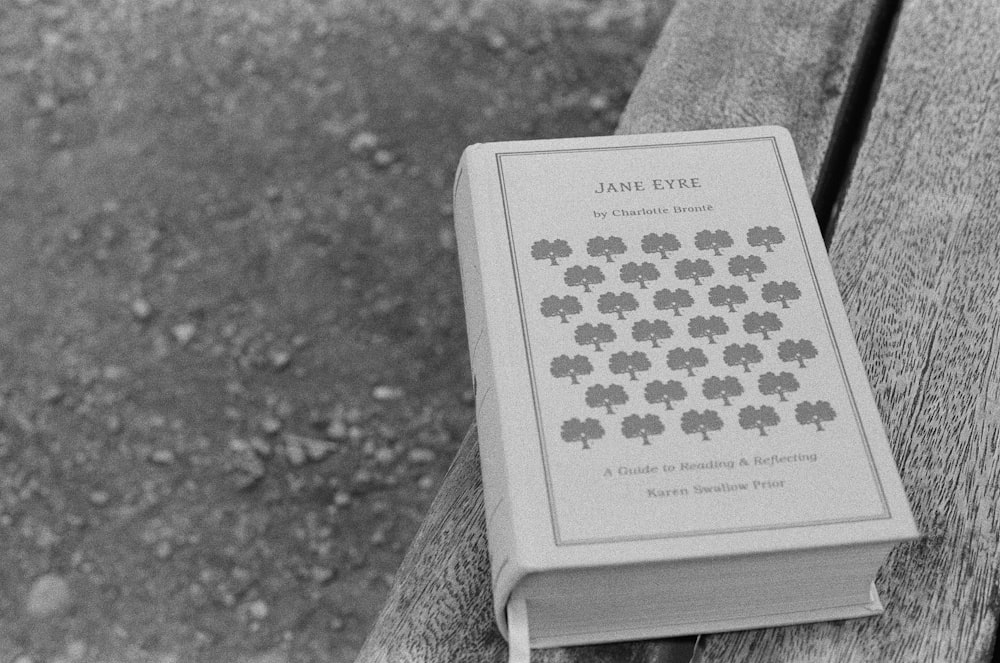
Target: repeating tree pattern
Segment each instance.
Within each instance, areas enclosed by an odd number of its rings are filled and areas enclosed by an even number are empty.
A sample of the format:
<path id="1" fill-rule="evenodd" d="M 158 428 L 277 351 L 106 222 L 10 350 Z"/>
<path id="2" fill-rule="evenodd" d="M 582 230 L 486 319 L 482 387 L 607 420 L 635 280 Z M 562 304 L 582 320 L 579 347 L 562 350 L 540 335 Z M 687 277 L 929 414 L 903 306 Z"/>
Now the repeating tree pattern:
<path id="1" fill-rule="evenodd" d="M 640 263 L 630 262 L 623 265 L 620 270 L 620 278 L 623 283 L 638 283 L 641 289 L 647 289 L 647 282 L 654 281 L 660 278 L 660 273 L 654 264 L 647 262 Z"/>
<path id="2" fill-rule="evenodd" d="M 665 382 L 658 380 L 654 380 L 646 385 L 644 392 L 646 401 L 651 404 L 663 403 L 668 411 L 673 409 L 672 403 L 684 400 L 687 396 L 687 392 L 682 383 L 675 380 L 669 380 Z"/>
<path id="3" fill-rule="evenodd" d="M 644 236 L 641 241 L 641 248 L 644 253 L 651 254 L 659 254 L 662 260 L 667 260 L 670 254 L 681 249 L 681 244 L 676 236 L 670 233 L 657 234 L 653 233 Z"/>
<path id="4" fill-rule="evenodd" d="M 553 358 L 550 365 L 550 372 L 555 378 L 570 377 L 572 384 L 579 384 L 578 376 L 591 374 L 593 371 L 593 367 L 587 356 L 577 354 L 572 357 L 564 354 Z"/>
<path id="5" fill-rule="evenodd" d="M 758 284 L 758 277 L 770 271 L 761 256 L 740 254 L 733 236 L 725 229 L 699 229 L 684 238 L 669 232 L 646 234 L 631 247 L 621 236 L 595 236 L 586 241 L 585 255 L 602 264 L 614 263 L 620 283 L 634 287 L 629 291 L 609 290 L 608 274 L 599 264 L 572 264 L 561 270 L 562 284 L 581 296 L 556 291 L 541 299 L 538 310 L 542 317 L 558 322 L 552 330 L 574 321 L 572 338 L 583 352 L 553 352 L 548 372 L 566 385 L 580 385 L 575 397 L 580 399 L 581 414 L 561 419 L 561 439 L 585 451 L 618 427 L 626 439 L 642 440 L 642 446 L 650 445 L 671 426 L 707 442 L 729 424 L 765 437 L 786 418 L 822 431 L 838 417 L 830 401 L 804 399 L 791 408 L 790 393 L 810 397 L 812 388 L 790 371 L 757 372 L 757 365 L 777 359 L 805 370 L 818 353 L 812 339 L 772 339 L 785 325 L 776 310 L 740 312 L 753 300 L 790 310 L 803 295 L 796 282 L 780 279 L 783 256 L 777 252 L 772 279 Z M 576 254 L 569 241 L 546 237 L 531 244 L 531 258 L 553 267 Z M 776 226 L 757 226 L 747 231 L 744 247 L 774 254 L 786 238 Z M 690 338 L 704 342 L 701 347 L 677 345 L 676 328 L 665 318 L 629 320 L 636 311 L 649 311 L 649 305 L 671 319 L 682 318 Z M 746 283 L 705 283 L 721 268 Z M 712 306 L 720 313 L 688 316 L 688 308 Z M 643 403 L 661 408 L 662 415 L 634 411 Z M 644 374 L 660 377 L 664 369 L 674 372 L 678 379 L 641 379 Z M 594 353 L 607 351 L 607 362 L 593 362 Z M 671 276 L 659 262 L 675 259 Z M 757 393 L 771 404 L 752 402 Z M 679 402 L 695 406 L 678 413 Z M 726 367 L 745 378 L 723 374 Z M 733 339 L 731 325 L 743 330 Z M 558 285 L 560 271 L 555 270 L 553 284 Z M 719 343 L 723 336 L 738 342 Z M 715 404 L 706 410 L 697 408 L 701 404 Z M 653 284 L 668 285 L 652 291 Z M 756 342 L 743 342 L 750 335 Z"/>
<path id="6" fill-rule="evenodd" d="M 564 282 L 567 286 L 574 287 L 581 286 L 586 293 L 592 292 L 590 286 L 599 284 L 604 282 L 605 278 L 604 274 L 600 268 L 592 265 L 586 266 L 581 266 L 577 265 L 567 268 L 564 275 Z"/>
<path id="7" fill-rule="evenodd" d="M 673 331 L 668 322 L 660 319 L 651 321 L 644 319 L 634 322 L 632 329 L 632 338 L 638 342 L 642 342 L 649 341 L 654 349 L 660 347 L 659 341 L 668 339 L 673 335 Z"/>
<path id="8" fill-rule="evenodd" d="M 605 434 L 605 430 L 597 419 L 589 418 L 582 420 L 578 418 L 572 418 L 562 423 L 561 434 L 562 439 L 568 442 L 582 442 L 582 449 L 590 449 L 589 441 L 602 438 Z"/>
<path id="9" fill-rule="evenodd" d="M 587 244 L 587 252 L 589 256 L 596 257 L 603 256 L 609 264 L 615 261 L 613 256 L 626 254 L 627 248 L 622 238 L 614 236 L 604 237 L 598 236 L 589 240 Z"/>
<path id="10" fill-rule="evenodd" d="M 558 265 L 558 258 L 564 258 L 568 257 L 572 254 L 572 250 L 568 242 L 562 239 L 548 240 L 543 239 L 537 241 L 532 245 L 531 252 L 532 257 L 537 260 L 550 260 L 550 264 L 554 266 Z"/>
<path id="11" fill-rule="evenodd" d="M 662 434 L 665 430 L 665 426 L 660 418 L 653 414 L 648 414 L 641 416 L 637 414 L 633 414 L 624 418 L 622 422 L 622 433 L 627 438 L 642 438 L 644 446 L 650 444 L 649 437 Z"/>
<path id="12" fill-rule="evenodd" d="M 562 323 L 569 323 L 569 316 L 580 314 L 583 309 L 581 304 L 577 298 L 569 295 L 561 297 L 555 295 L 544 298 L 541 303 L 540 309 L 543 316 L 548 317 L 559 317 Z"/>
<path id="13" fill-rule="evenodd" d="M 784 281 L 780 283 L 772 281 L 767 283 L 763 286 L 761 295 L 763 300 L 768 303 L 780 302 L 782 307 L 786 309 L 790 308 L 787 302 L 799 299 L 801 297 L 801 293 L 796 284 L 790 281 Z"/>

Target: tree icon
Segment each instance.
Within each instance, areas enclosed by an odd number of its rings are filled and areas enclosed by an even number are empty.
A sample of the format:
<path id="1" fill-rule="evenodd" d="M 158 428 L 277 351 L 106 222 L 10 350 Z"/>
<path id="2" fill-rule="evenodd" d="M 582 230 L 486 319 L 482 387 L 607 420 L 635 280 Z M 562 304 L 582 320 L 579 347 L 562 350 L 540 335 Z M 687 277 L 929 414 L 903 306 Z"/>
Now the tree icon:
<path id="1" fill-rule="evenodd" d="M 620 277 L 623 283 L 639 283 L 641 289 L 647 289 L 646 282 L 657 280 L 660 276 L 660 272 L 652 263 L 644 262 L 640 264 L 634 262 L 630 262 L 623 265 L 620 270 Z"/>
<path id="2" fill-rule="evenodd" d="M 743 319 L 743 328 L 746 332 L 751 334 L 758 333 L 762 334 L 762 340 L 770 340 L 769 332 L 775 332 L 781 329 L 783 325 L 781 321 L 775 313 L 771 312 L 758 313 L 752 312 L 745 315 Z"/>
<path id="3" fill-rule="evenodd" d="M 732 404 L 729 399 L 743 394 L 744 390 L 740 382 L 734 377 L 729 376 L 722 378 L 715 376 L 711 376 L 704 381 L 702 392 L 705 397 L 709 399 L 722 399 L 724 407 Z"/>
<path id="4" fill-rule="evenodd" d="M 720 316 L 695 316 L 689 320 L 688 329 L 690 335 L 694 338 L 709 338 L 709 344 L 716 344 L 715 337 L 723 335 L 729 331 L 729 327 Z"/>
<path id="5" fill-rule="evenodd" d="M 780 419 L 773 407 L 765 405 L 759 407 L 747 406 L 741 409 L 738 416 L 740 426 L 745 429 L 758 429 L 761 436 L 767 436 L 766 427 L 771 427 L 775 426 L 779 423 Z"/>
<path id="6" fill-rule="evenodd" d="M 691 259 L 682 259 L 675 264 L 675 275 L 678 279 L 687 280 L 693 280 L 695 285 L 701 285 L 701 279 L 711 276 L 714 272 L 714 270 L 707 260 L 703 259 L 689 260 Z"/>
<path id="7" fill-rule="evenodd" d="M 606 238 L 599 236 L 590 239 L 587 244 L 587 254 L 593 257 L 604 256 L 609 263 L 614 262 L 613 255 L 617 255 L 624 254 L 627 250 L 624 242 L 620 237 L 610 236 Z"/>
<path id="8" fill-rule="evenodd" d="M 572 384 L 579 384 L 577 377 L 581 375 L 587 375 L 593 372 L 593 367 L 587 357 L 582 355 L 577 355 L 570 357 L 564 354 L 552 359 L 550 366 L 550 370 L 552 375 L 557 378 L 570 377 Z"/>
<path id="9" fill-rule="evenodd" d="M 727 306 L 730 313 L 735 311 L 735 304 L 743 304 L 748 301 L 748 297 L 744 289 L 737 285 L 727 287 L 722 285 L 716 285 L 709 289 L 709 303 L 715 306 Z"/>
<path id="10" fill-rule="evenodd" d="M 612 327 L 608 324 L 602 323 L 596 325 L 589 323 L 584 323 L 576 328 L 574 336 L 577 344 L 582 345 L 594 344 L 596 351 L 602 351 L 601 343 L 610 343 L 616 340 L 617 336 Z"/>
<path id="11" fill-rule="evenodd" d="M 626 292 L 619 293 L 605 292 L 598 297 L 598 308 L 599 312 L 607 314 L 617 314 L 617 319 L 624 320 L 625 318 L 624 312 L 629 311 L 635 311 L 638 307 L 638 302 L 634 296 L 630 293 Z"/>
<path id="12" fill-rule="evenodd" d="M 712 250 L 716 256 L 723 255 L 719 249 L 733 247 L 733 240 L 729 233 L 724 230 L 708 231 L 710 230 L 701 230 L 695 236 L 695 245 L 698 249 L 705 250 Z"/>
<path id="13" fill-rule="evenodd" d="M 743 345 L 735 344 L 730 344 L 723 350 L 723 359 L 726 364 L 730 366 L 742 366 L 745 372 L 750 372 L 750 364 L 754 364 L 763 361 L 763 355 L 757 346 L 753 344 L 747 344 Z"/>
<path id="14" fill-rule="evenodd" d="M 796 284 L 789 281 L 784 281 L 780 284 L 774 281 L 765 284 L 762 288 L 762 299 L 768 303 L 781 302 L 782 308 L 790 308 L 787 303 L 790 300 L 796 300 L 800 298 L 801 293 Z"/>
<path id="15" fill-rule="evenodd" d="M 624 405 L 628 400 L 628 396 L 624 389 L 621 385 L 612 384 L 606 387 L 600 384 L 596 384 L 589 387 L 585 393 L 585 401 L 588 406 L 593 407 L 604 407 L 609 415 L 614 413 L 613 405 Z"/>
<path id="16" fill-rule="evenodd" d="M 706 410 L 702 412 L 695 410 L 689 410 L 682 415 L 681 420 L 681 429 L 685 434 L 701 433 L 704 441 L 710 440 L 708 433 L 710 431 L 718 431 L 722 429 L 723 423 L 717 412 L 710 410 Z"/>
<path id="17" fill-rule="evenodd" d="M 561 435 L 562 439 L 568 442 L 582 442 L 584 450 L 590 448 L 589 441 L 603 437 L 605 432 L 599 421 L 592 418 L 587 418 L 581 421 L 579 418 L 572 418 L 563 423 L 561 429 Z"/>
<path id="18" fill-rule="evenodd" d="M 653 414 L 649 414 L 642 416 L 634 414 L 624 418 L 622 422 L 622 433 L 627 438 L 642 438 L 644 445 L 650 445 L 649 437 L 663 433 L 665 429 L 663 424 L 660 418 Z"/>
<path id="19" fill-rule="evenodd" d="M 778 228 L 773 226 L 763 227 L 758 226 L 750 229 L 747 234 L 747 241 L 750 246 L 755 247 L 764 246 L 767 252 L 773 252 L 772 245 L 781 243 L 786 239 Z"/>
<path id="20" fill-rule="evenodd" d="M 637 351 L 629 353 L 622 350 L 611 355 L 609 362 L 609 368 L 613 374 L 623 374 L 627 373 L 632 381 L 637 380 L 636 373 L 638 372 L 647 371 L 651 368 L 651 364 L 648 358 L 644 353 Z"/>
<path id="21" fill-rule="evenodd" d="M 734 276 L 747 276 L 749 283 L 754 281 L 754 274 L 760 274 L 766 272 L 766 266 L 759 256 L 746 256 L 738 255 L 731 258 L 728 263 L 729 272 Z"/>
<path id="22" fill-rule="evenodd" d="M 694 376 L 695 374 L 693 369 L 707 366 L 708 361 L 703 351 L 699 348 L 694 347 L 688 349 L 676 348 L 669 351 L 667 355 L 667 366 L 673 370 L 687 370 L 689 376 Z"/>
<path id="23" fill-rule="evenodd" d="M 783 372 L 776 374 L 773 372 L 768 372 L 761 375 L 758 380 L 758 388 L 761 394 L 766 395 L 772 395 L 777 394 L 780 401 L 787 401 L 785 394 L 799 389 L 800 384 L 792 373 L 788 372 Z"/>
<path id="24" fill-rule="evenodd" d="M 789 340 L 782 341 L 778 346 L 778 355 L 781 360 L 787 362 L 798 361 L 800 368 L 805 368 L 805 359 L 811 359 L 817 357 L 817 351 L 813 344 L 809 340 L 801 339 L 797 341 Z"/>
<path id="25" fill-rule="evenodd" d="M 641 248 L 643 252 L 651 254 L 658 253 L 660 254 L 661 259 L 668 259 L 668 253 L 680 250 L 681 245 L 676 236 L 670 233 L 664 233 L 660 235 L 653 233 L 644 236 L 641 241 Z"/>
<path id="26" fill-rule="evenodd" d="M 564 281 L 566 285 L 571 287 L 582 286 L 585 292 L 591 292 L 590 286 L 604 282 L 605 278 L 601 269 L 596 266 L 572 266 L 566 269 L 564 277 Z"/>
<path id="27" fill-rule="evenodd" d="M 659 310 L 673 310 L 675 316 L 682 316 L 680 309 L 693 306 L 694 301 L 690 294 L 687 290 L 683 289 L 672 290 L 668 289 L 661 289 L 654 294 L 653 304 Z"/>
<path id="28" fill-rule="evenodd" d="M 576 297 L 569 295 L 562 297 L 553 295 L 547 297 L 542 300 L 540 308 L 542 315 L 546 317 L 559 317 L 562 323 L 569 323 L 568 316 L 578 314 L 582 312 L 582 306 Z"/>
<path id="29" fill-rule="evenodd" d="M 669 380 L 665 383 L 658 380 L 654 380 L 646 385 L 644 392 L 646 401 L 651 404 L 664 403 L 667 410 L 673 410 L 672 403 L 687 398 L 687 393 L 681 382 L 674 380 Z"/>
<path id="30" fill-rule="evenodd" d="M 814 404 L 808 401 L 804 401 L 798 404 L 795 409 L 796 420 L 802 425 L 815 424 L 817 431 L 823 431 L 822 422 L 829 422 L 835 419 L 836 413 L 828 401 L 818 400 Z"/>
<path id="31" fill-rule="evenodd" d="M 658 319 L 651 321 L 643 319 L 634 323 L 632 329 L 632 338 L 638 342 L 650 341 L 653 348 L 660 347 L 658 340 L 670 338 L 673 334 L 673 330 L 666 321 Z"/>
<path id="32" fill-rule="evenodd" d="M 532 245 L 531 252 L 532 257 L 537 260 L 549 259 L 551 265 L 559 265 L 557 258 L 564 258 L 568 257 L 572 254 L 572 250 L 568 243 L 564 240 L 558 239 L 551 241 L 542 239 L 537 241 Z"/>

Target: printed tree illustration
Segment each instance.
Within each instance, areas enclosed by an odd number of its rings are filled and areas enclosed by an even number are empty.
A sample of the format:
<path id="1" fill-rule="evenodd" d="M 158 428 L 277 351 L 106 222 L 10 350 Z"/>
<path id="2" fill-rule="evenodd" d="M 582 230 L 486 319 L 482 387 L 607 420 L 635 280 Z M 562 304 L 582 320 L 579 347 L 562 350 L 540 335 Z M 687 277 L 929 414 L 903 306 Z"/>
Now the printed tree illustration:
<path id="1" fill-rule="evenodd" d="M 660 272 L 652 263 L 644 262 L 640 264 L 634 262 L 630 262 L 623 265 L 620 270 L 620 277 L 623 283 L 639 283 L 641 289 L 647 289 L 647 282 L 657 280 L 660 276 Z"/>
<path id="2" fill-rule="evenodd" d="M 564 354 L 553 358 L 550 365 L 550 370 L 552 375 L 557 378 L 570 377 L 572 384 L 579 384 L 578 376 L 592 373 L 593 367 L 587 357 L 582 355 L 577 355 L 570 357 Z"/>
<path id="3" fill-rule="evenodd" d="M 592 418 L 587 418 L 581 421 L 579 418 L 572 418 L 563 423 L 561 429 L 561 435 L 562 439 L 568 442 L 582 442 L 582 449 L 590 449 L 589 441 L 602 438 L 605 432 L 599 421 Z"/>
<path id="4" fill-rule="evenodd" d="M 776 314 L 772 312 L 766 312 L 762 313 L 752 312 L 745 315 L 743 319 L 743 328 L 746 332 L 751 334 L 758 333 L 762 334 L 762 340 L 770 340 L 769 333 L 778 331 L 782 328 L 783 324 Z"/>
<path id="5" fill-rule="evenodd" d="M 740 304 L 745 304 L 748 300 L 748 295 L 742 287 L 735 285 L 727 287 L 722 285 L 717 285 L 709 289 L 709 303 L 715 306 L 724 306 L 728 307 L 729 312 L 736 312 L 735 305 Z"/>
<path id="6" fill-rule="evenodd" d="M 654 349 L 660 347 L 658 341 L 662 339 L 666 339 L 671 337 L 673 333 L 672 329 L 666 321 L 658 319 L 651 321 L 644 319 L 634 323 L 632 329 L 632 338 L 638 342 L 650 341 Z"/>
<path id="7" fill-rule="evenodd" d="M 750 372 L 750 364 L 754 364 L 763 361 L 763 355 L 757 346 L 753 344 L 747 344 L 743 345 L 735 344 L 730 344 L 723 350 L 723 359 L 726 364 L 730 366 L 742 366 L 745 372 Z"/>
<path id="8" fill-rule="evenodd" d="M 667 355 L 667 366 L 673 370 L 687 370 L 689 376 L 695 376 L 694 368 L 699 368 L 707 366 L 708 362 L 707 358 L 704 353 L 700 348 L 693 347 L 688 349 L 679 348 L 675 348 L 669 351 Z"/>
<path id="9" fill-rule="evenodd" d="M 675 316 L 682 316 L 680 309 L 693 306 L 694 302 L 693 298 L 687 290 L 683 289 L 672 290 L 668 289 L 661 289 L 654 294 L 653 304 L 659 310 L 673 310 Z"/>
<path id="10" fill-rule="evenodd" d="M 805 339 L 801 339 L 797 341 L 789 340 L 782 341 L 778 346 L 778 355 L 781 360 L 786 362 L 797 361 L 800 368 L 805 368 L 805 359 L 811 359 L 817 357 L 817 351 L 811 341 Z"/>
<path id="11" fill-rule="evenodd" d="M 664 403 L 667 410 L 673 410 L 672 403 L 685 399 L 687 396 L 687 392 L 681 383 L 675 380 L 669 380 L 665 383 L 658 380 L 654 380 L 646 385 L 644 392 L 646 401 L 651 404 Z"/>
<path id="12" fill-rule="evenodd" d="M 589 240 L 587 244 L 587 254 L 593 257 L 605 256 L 607 263 L 615 262 L 612 256 L 624 254 L 627 250 L 624 242 L 620 237 L 612 236 L 605 238 L 600 235 Z"/>
<path id="13" fill-rule="evenodd" d="M 766 265 L 759 257 L 754 255 L 748 256 L 737 255 L 731 258 L 728 263 L 729 272 L 734 276 L 747 276 L 749 283 L 754 281 L 754 274 L 760 274 L 766 272 Z"/>
<path id="14" fill-rule="evenodd" d="M 633 294 L 626 292 L 619 293 L 605 292 L 598 297 L 598 311 L 607 314 L 617 314 L 617 319 L 624 320 L 626 311 L 635 311 L 638 307 L 638 302 Z"/>
<path id="15" fill-rule="evenodd" d="M 695 245 L 698 249 L 705 250 L 712 250 L 716 256 L 722 255 L 721 248 L 728 248 L 733 246 L 733 240 L 729 233 L 724 230 L 708 231 L 710 230 L 701 230 L 695 236 Z"/>
<path id="16" fill-rule="evenodd" d="M 635 414 L 624 417 L 622 423 L 622 433 L 627 438 L 642 438 L 644 446 L 650 444 L 649 437 L 662 434 L 665 428 L 660 418 L 653 414 L 649 414 L 642 416 Z"/>
<path id="17" fill-rule="evenodd" d="M 786 239 L 778 228 L 773 226 L 763 227 L 758 226 L 750 229 L 747 234 L 747 241 L 750 246 L 755 247 L 764 246 L 767 252 L 773 252 L 772 246 L 781 243 Z"/>
<path id="18" fill-rule="evenodd" d="M 559 317 L 562 323 L 569 323 L 568 316 L 575 315 L 582 312 L 582 306 L 576 297 L 569 295 L 562 297 L 554 295 L 546 297 L 542 300 L 540 308 L 542 315 L 546 317 Z"/>
<path id="19" fill-rule="evenodd" d="M 636 373 L 647 371 L 651 368 L 651 364 L 648 358 L 644 353 L 637 351 L 629 353 L 622 350 L 611 355 L 609 359 L 609 368 L 613 374 L 628 374 L 633 382 L 637 380 Z"/>
<path id="20" fill-rule="evenodd" d="M 572 266 L 566 269 L 564 277 L 564 281 L 566 285 L 571 287 L 582 286 L 585 292 L 591 292 L 590 286 L 604 282 L 605 278 L 601 269 L 596 266 Z"/>
<path id="21" fill-rule="evenodd" d="M 577 327 L 574 335 L 576 343 L 580 345 L 594 344 L 596 351 L 602 351 L 601 343 L 611 343 L 618 337 L 610 325 L 603 323 L 595 325 L 588 322 Z"/>
<path id="22" fill-rule="evenodd" d="M 741 427 L 748 430 L 755 428 L 759 430 L 760 436 L 767 436 L 766 427 L 772 427 L 778 425 L 780 419 L 774 408 L 770 406 L 764 405 L 759 407 L 747 406 L 743 408 L 739 412 L 739 423 Z"/>
<path id="23" fill-rule="evenodd" d="M 804 401 L 798 404 L 795 409 L 796 420 L 802 425 L 815 424 L 817 431 L 823 431 L 822 422 L 829 422 L 835 419 L 836 413 L 828 401 L 819 400 L 814 403 L 808 401 Z"/>
<path id="24" fill-rule="evenodd" d="M 710 431 L 718 431 L 722 429 L 723 423 L 717 412 L 712 410 L 706 410 L 702 412 L 695 410 L 689 410 L 682 415 L 681 420 L 681 429 L 686 434 L 701 433 L 704 441 L 710 440 L 708 433 Z"/>
<path id="25" fill-rule="evenodd" d="M 734 377 L 729 376 L 723 377 L 712 376 L 707 378 L 703 383 L 702 393 L 707 398 L 712 400 L 717 399 L 722 399 L 724 407 L 732 404 L 729 399 L 743 394 L 744 390 L 740 382 Z"/>
<path id="26" fill-rule="evenodd" d="M 588 406 L 593 407 L 604 407 L 609 415 L 614 413 L 613 405 L 624 405 L 628 400 L 628 396 L 623 387 L 620 385 L 611 384 L 606 387 L 600 384 L 596 384 L 589 387 L 585 393 L 585 401 Z"/>
<path id="27" fill-rule="evenodd" d="M 701 279 L 711 276 L 715 271 L 706 259 L 698 259 L 694 260 L 686 259 L 682 259 L 675 264 L 675 275 L 678 279 L 687 280 L 693 280 L 695 285 L 701 285 Z"/>
<path id="28" fill-rule="evenodd" d="M 785 394 L 799 389 L 800 384 L 792 373 L 788 372 L 783 372 L 776 374 L 773 372 L 768 372 L 761 375 L 758 380 L 758 388 L 761 394 L 766 395 L 778 395 L 780 401 L 787 401 Z"/>
<path id="29" fill-rule="evenodd" d="M 710 344 L 716 344 L 715 337 L 723 335 L 729 331 L 729 327 L 721 317 L 712 315 L 708 317 L 700 316 L 695 316 L 689 320 L 688 329 L 690 335 L 694 338 L 708 338 Z"/>
<path id="30" fill-rule="evenodd" d="M 680 250 L 681 245 L 676 236 L 670 233 L 659 234 L 651 233 L 644 236 L 641 241 L 641 248 L 643 252 L 651 254 L 658 253 L 662 259 L 667 259 L 669 253 Z"/>
<path id="31" fill-rule="evenodd" d="M 568 257 L 572 254 L 572 250 L 570 246 L 565 240 L 559 239 L 550 241 L 542 239 L 537 241 L 532 245 L 531 252 L 532 257 L 537 260 L 549 259 L 551 265 L 559 265 L 557 258 L 564 258 Z"/>
<path id="32" fill-rule="evenodd" d="M 796 284 L 789 281 L 784 281 L 780 283 L 772 281 L 765 284 L 762 288 L 762 299 L 768 303 L 781 302 L 782 308 L 790 308 L 787 302 L 790 300 L 796 300 L 800 298 L 801 293 Z"/>

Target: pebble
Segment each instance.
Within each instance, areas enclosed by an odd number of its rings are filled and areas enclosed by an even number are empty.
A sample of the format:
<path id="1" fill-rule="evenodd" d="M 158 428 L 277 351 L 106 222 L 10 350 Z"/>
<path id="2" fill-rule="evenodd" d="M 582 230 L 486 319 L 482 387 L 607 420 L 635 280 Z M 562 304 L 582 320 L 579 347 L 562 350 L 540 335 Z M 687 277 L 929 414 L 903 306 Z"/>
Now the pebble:
<path id="1" fill-rule="evenodd" d="M 40 111 L 47 112 L 55 110 L 59 105 L 56 96 L 47 92 L 43 92 L 37 96 L 35 102 L 37 107 Z"/>
<path id="2" fill-rule="evenodd" d="M 181 323 L 171 327 L 171 332 L 177 342 L 183 346 L 192 340 L 197 330 L 195 323 Z"/>
<path id="3" fill-rule="evenodd" d="M 349 144 L 349 149 L 352 153 L 357 154 L 374 149 L 378 143 L 378 139 L 376 135 L 370 132 L 364 131 L 354 136 Z"/>
<path id="4" fill-rule="evenodd" d="M 291 362 L 291 353 L 284 351 L 272 351 L 269 352 L 269 361 L 274 369 L 281 370 L 287 367 Z"/>
<path id="5" fill-rule="evenodd" d="M 46 403 L 55 404 L 62 400 L 65 394 L 58 386 L 52 385 L 45 389 L 42 394 L 42 398 Z"/>
<path id="6" fill-rule="evenodd" d="M 395 162 L 397 158 L 393 152 L 383 149 L 379 149 L 372 155 L 372 161 L 374 165 L 380 168 L 384 168 L 389 166 Z"/>
<path id="7" fill-rule="evenodd" d="M 436 458 L 436 453 L 432 450 L 418 447 L 410 450 L 407 455 L 409 461 L 415 463 L 428 463 L 433 462 Z"/>
<path id="8" fill-rule="evenodd" d="M 379 385 L 374 388 L 372 394 L 373 398 L 378 401 L 384 401 L 397 400 L 403 397 L 404 393 L 403 389 L 397 387 L 385 385 Z"/>
<path id="9" fill-rule="evenodd" d="M 328 438 L 332 440 L 341 440 L 347 438 L 348 434 L 348 430 L 346 424 L 340 419 L 333 421 L 327 426 L 325 433 Z"/>
<path id="10" fill-rule="evenodd" d="M 172 556 L 174 549 L 170 541 L 164 540 L 157 543 L 154 550 L 154 553 L 157 558 L 161 560 L 167 560 Z"/>
<path id="11" fill-rule="evenodd" d="M 258 599 L 251 602 L 247 607 L 249 615 L 253 618 L 258 620 L 262 620 L 266 618 L 269 610 L 267 604 L 262 600 Z"/>
<path id="12" fill-rule="evenodd" d="M 77 661 L 82 659 L 86 656 L 88 648 L 85 642 L 81 640 L 73 640 L 67 645 L 66 652 L 67 657 L 71 660 Z"/>
<path id="13" fill-rule="evenodd" d="M 285 451 L 288 459 L 291 465 L 297 467 L 303 465 L 306 460 L 306 455 L 304 449 L 299 444 L 286 444 Z"/>
<path id="14" fill-rule="evenodd" d="M 329 625 L 331 629 L 336 632 L 342 631 L 345 627 L 345 622 L 343 618 L 339 616 L 335 616 L 331 618 Z"/>
<path id="15" fill-rule="evenodd" d="M 390 464 L 395 458 L 395 454 L 392 449 L 385 447 L 377 449 L 374 455 L 376 462 L 383 464 Z"/>
<path id="16" fill-rule="evenodd" d="M 334 504 L 339 507 L 346 506 L 351 503 L 351 496 L 349 492 L 343 491 L 338 491 L 334 497 Z"/>
<path id="17" fill-rule="evenodd" d="M 46 574 L 36 579 L 29 592 L 26 603 L 26 610 L 29 615 L 36 617 L 45 617 L 57 614 L 68 608 L 72 600 L 69 585 L 64 578 L 56 574 Z"/>
<path id="18" fill-rule="evenodd" d="M 110 496 L 108 492 L 101 490 L 90 492 L 89 499 L 90 503 L 99 507 L 104 506 L 110 501 Z"/>
<path id="19" fill-rule="evenodd" d="M 433 487 L 435 482 L 433 477 L 429 475 L 423 475 L 418 481 L 417 486 L 422 490 L 428 490 Z"/>
<path id="20" fill-rule="evenodd" d="M 261 428 L 264 433 L 269 435 L 273 435 L 279 432 L 282 428 L 282 424 L 280 420 L 274 417 L 266 417 L 261 422 Z"/>
<path id="21" fill-rule="evenodd" d="M 174 452 L 168 449 L 158 449 L 152 453 L 149 457 L 153 463 L 161 465 L 167 465 L 172 464 L 175 460 L 175 456 Z"/>
<path id="22" fill-rule="evenodd" d="M 143 322 L 147 321 L 152 317 L 154 310 L 151 304 L 145 298 L 138 298 L 133 300 L 130 306 L 131 313 L 138 321 Z"/>

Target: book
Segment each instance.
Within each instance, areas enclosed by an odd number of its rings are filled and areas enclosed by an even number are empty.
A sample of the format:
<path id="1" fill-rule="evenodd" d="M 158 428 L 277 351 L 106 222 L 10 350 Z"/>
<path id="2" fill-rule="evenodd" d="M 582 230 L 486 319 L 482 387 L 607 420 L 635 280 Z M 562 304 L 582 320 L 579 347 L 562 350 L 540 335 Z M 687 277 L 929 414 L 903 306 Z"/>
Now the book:
<path id="1" fill-rule="evenodd" d="M 883 609 L 872 579 L 893 545 L 918 534 L 830 265 L 789 133 L 778 126 L 694 132 L 477 144 L 465 149 L 455 178 L 455 221 L 475 394 L 495 614 L 498 627 L 514 648 L 561 646 L 741 629 L 872 615 Z"/>

